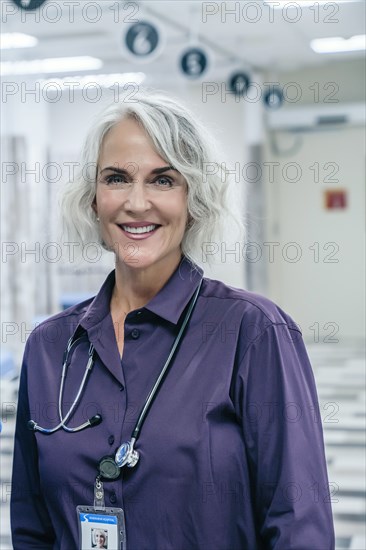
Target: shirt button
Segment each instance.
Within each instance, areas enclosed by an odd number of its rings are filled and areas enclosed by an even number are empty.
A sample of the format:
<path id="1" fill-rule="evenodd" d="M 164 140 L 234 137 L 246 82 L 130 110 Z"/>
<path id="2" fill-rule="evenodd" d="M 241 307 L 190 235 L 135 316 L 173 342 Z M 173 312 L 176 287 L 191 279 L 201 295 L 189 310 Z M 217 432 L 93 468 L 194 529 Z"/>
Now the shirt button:
<path id="1" fill-rule="evenodd" d="M 110 496 L 110 499 L 109 499 L 112 504 L 116 503 L 117 499 L 116 494 L 115 492 L 112 492 Z"/>
<path id="2" fill-rule="evenodd" d="M 115 440 L 114 436 L 112 434 L 110 437 L 109 435 L 108 442 L 111 446 L 112 444 L 113 446 L 113 444 Z"/>
<path id="3" fill-rule="evenodd" d="M 135 339 L 139 338 L 140 334 L 140 331 L 137 329 L 133 329 L 131 333 L 132 338 Z"/>

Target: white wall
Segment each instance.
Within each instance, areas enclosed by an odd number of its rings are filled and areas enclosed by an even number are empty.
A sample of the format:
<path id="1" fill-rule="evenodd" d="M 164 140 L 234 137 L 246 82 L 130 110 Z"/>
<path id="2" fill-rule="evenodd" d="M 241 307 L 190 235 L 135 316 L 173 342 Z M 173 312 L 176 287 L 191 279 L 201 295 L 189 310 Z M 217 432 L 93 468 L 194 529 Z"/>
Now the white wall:
<path id="1" fill-rule="evenodd" d="M 266 222 L 268 241 L 280 244 L 274 246 L 274 261 L 268 262 L 268 247 L 265 247 L 269 276 L 268 295 L 290 313 L 300 325 L 307 340 L 315 342 L 359 338 L 364 338 L 365 324 L 365 129 L 361 127 L 340 127 L 316 132 L 302 133 L 274 132 L 273 138 L 282 154 L 276 153 L 267 134 L 264 158 L 265 162 L 277 162 L 274 180 L 270 181 L 268 169 L 264 171 L 265 179 L 267 218 Z M 330 63 L 324 67 L 281 75 L 281 83 L 295 82 L 300 86 L 303 93 L 300 101 L 286 106 L 296 108 L 302 105 L 319 105 L 323 108 L 349 102 L 364 101 L 365 85 L 363 61 L 355 61 L 350 63 Z M 345 189 L 348 196 L 348 207 L 343 210 L 325 210 L 324 205 L 324 190 L 337 188 Z M 297 242 L 302 257 L 296 263 L 284 258 L 282 254 L 289 242 Z M 298 182 L 285 181 L 294 177 L 294 170 L 288 172 L 289 178 L 284 177 L 283 172 L 290 163 L 297 163 L 301 170 L 301 177 Z M 319 101 L 315 101 L 314 90 L 315 82 L 320 92 Z M 294 257 L 296 251 L 294 247 L 286 249 L 290 255 Z M 315 171 L 319 167 L 319 182 L 316 182 Z M 336 102 L 327 103 L 330 98 Z M 315 256 L 319 249 L 319 259 Z"/>
<path id="2" fill-rule="evenodd" d="M 281 243 L 276 249 L 274 263 L 269 263 L 270 283 L 269 295 L 295 316 L 308 338 L 312 340 L 318 322 L 321 340 L 331 335 L 333 326 L 338 338 L 363 338 L 365 333 L 364 315 L 365 305 L 365 238 L 364 231 L 365 209 L 365 136 L 363 128 L 350 128 L 341 130 L 301 135 L 301 147 L 297 153 L 285 158 L 276 156 L 268 151 L 267 160 L 280 163 L 275 181 L 267 183 L 268 234 L 273 236 L 270 240 Z M 348 204 L 345 210 L 325 210 L 324 205 L 324 190 L 341 188 L 346 190 Z M 281 169 L 291 162 L 296 162 L 302 171 L 302 178 L 296 183 L 290 183 L 279 174 Z M 319 163 L 320 178 L 319 182 L 314 181 L 314 163 Z M 299 261 L 291 263 L 298 256 L 294 246 L 287 247 L 290 242 L 298 243 Z M 331 175 L 334 182 L 327 182 Z M 325 169 L 326 163 L 332 163 Z M 281 141 L 281 134 L 276 138 Z"/>

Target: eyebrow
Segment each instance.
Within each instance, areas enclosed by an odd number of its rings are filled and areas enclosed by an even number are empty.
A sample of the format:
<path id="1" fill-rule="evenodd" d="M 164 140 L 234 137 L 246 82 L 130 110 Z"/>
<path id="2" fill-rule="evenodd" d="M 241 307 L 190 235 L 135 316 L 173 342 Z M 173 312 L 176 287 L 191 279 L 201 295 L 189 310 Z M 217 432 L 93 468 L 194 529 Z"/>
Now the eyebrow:
<path id="1" fill-rule="evenodd" d="M 109 166 L 104 168 L 100 171 L 100 175 L 101 174 L 105 171 L 109 170 L 120 174 L 124 174 L 129 175 L 129 172 L 123 168 L 119 168 L 115 166 Z M 178 172 L 174 167 L 170 166 L 163 166 L 165 167 L 156 168 L 151 171 L 150 174 L 159 174 L 172 170 L 176 172 Z"/>

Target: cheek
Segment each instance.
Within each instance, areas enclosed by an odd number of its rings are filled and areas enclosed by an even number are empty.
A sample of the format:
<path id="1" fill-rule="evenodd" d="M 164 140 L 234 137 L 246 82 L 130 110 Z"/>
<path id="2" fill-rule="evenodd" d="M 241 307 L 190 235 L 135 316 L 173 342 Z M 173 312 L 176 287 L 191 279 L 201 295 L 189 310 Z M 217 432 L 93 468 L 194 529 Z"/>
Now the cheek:
<path id="1" fill-rule="evenodd" d="M 188 206 L 187 201 L 185 196 L 178 199 L 178 200 L 174 201 L 168 206 L 168 210 L 172 218 L 176 219 L 176 224 L 180 226 L 182 225 L 184 226 L 187 220 L 188 216 Z"/>
<path id="2" fill-rule="evenodd" d="M 175 213 L 175 216 L 173 210 L 171 210 L 171 215 L 173 219 L 172 225 L 176 227 L 177 230 L 183 230 L 186 224 L 188 215 L 187 213 L 180 210 Z"/>
<path id="3" fill-rule="evenodd" d="M 108 197 L 108 194 L 99 192 L 100 193 L 97 192 L 96 196 L 96 200 L 98 208 L 100 213 L 108 214 L 113 213 L 116 207 L 116 201 L 114 197 L 113 199 L 112 192 Z"/>

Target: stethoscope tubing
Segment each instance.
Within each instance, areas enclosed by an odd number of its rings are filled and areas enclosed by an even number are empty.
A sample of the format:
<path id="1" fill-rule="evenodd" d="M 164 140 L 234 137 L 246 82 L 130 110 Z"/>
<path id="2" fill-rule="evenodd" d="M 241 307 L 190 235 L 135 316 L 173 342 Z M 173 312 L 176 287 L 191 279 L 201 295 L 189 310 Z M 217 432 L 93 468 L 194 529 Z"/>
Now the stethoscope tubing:
<path id="1" fill-rule="evenodd" d="M 65 361 L 62 372 L 61 382 L 59 396 L 59 401 L 58 405 L 59 415 L 62 426 L 62 428 L 71 433 L 82 430 L 89 425 L 89 421 L 76 428 L 70 428 L 65 425 L 68 420 L 73 412 L 80 398 L 86 384 L 87 379 L 93 367 L 94 363 L 94 345 L 90 343 L 88 355 L 88 360 L 82 380 L 77 394 L 70 408 L 64 418 L 62 415 L 62 405 L 64 386 L 66 376 L 67 366 L 67 362 Z"/>
<path id="2" fill-rule="evenodd" d="M 86 384 L 87 379 L 95 362 L 94 355 L 94 346 L 90 343 L 88 355 L 88 360 L 83 377 L 76 396 L 70 408 L 64 417 L 62 413 L 62 404 L 64 388 L 68 365 L 70 350 L 85 336 L 83 335 L 75 339 L 75 336 L 79 328 L 78 326 L 76 330 L 69 340 L 64 354 L 58 403 L 58 410 L 60 423 L 53 428 L 44 428 L 38 425 L 35 421 L 31 420 L 28 423 L 29 429 L 40 432 L 47 435 L 54 433 L 61 428 L 70 433 L 78 432 L 87 427 L 95 424 L 96 422 L 91 422 L 94 418 L 87 421 L 81 425 L 74 428 L 70 428 L 66 426 L 66 422 L 68 421 L 75 409 L 79 401 Z M 101 419 L 100 415 L 97 415 Z"/>
<path id="3" fill-rule="evenodd" d="M 95 362 L 95 350 L 93 344 L 90 343 L 88 354 L 88 360 L 83 377 L 73 403 L 67 413 L 63 416 L 62 409 L 62 405 L 64 389 L 70 353 L 73 347 L 85 336 L 86 332 L 77 338 L 75 337 L 81 325 L 79 325 L 69 340 L 64 354 L 58 404 L 58 410 L 60 422 L 56 427 L 48 429 L 40 426 L 34 421 L 30 420 L 28 424 L 29 429 L 40 432 L 44 434 L 51 434 L 62 428 L 67 432 L 74 433 L 90 426 L 97 425 L 102 421 L 102 417 L 98 414 L 91 418 L 81 425 L 74 428 L 69 428 L 66 424 L 74 411 L 79 401 L 86 384 L 91 371 Z M 142 409 L 139 415 L 131 436 L 130 442 L 132 450 L 134 444 L 138 438 L 147 414 L 159 390 L 187 325 L 197 300 L 203 279 L 202 278 L 188 307 L 186 315 L 171 349 L 168 357 L 146 399 Z"/>
<path id="4" fill-rule="evenodd" d="M 144 405 L 141 411 L 131 436 L 131 442 L 135 443 L 139 436 L 143 424 L 147 414 L 157 393 L 160 388 L 163 379 L 168 369 L 172 359 L 181 339 L 194 307 L 202 284 L 202 279 L 201 279 L 193 299 L 190 304 L 189 308 L 176 338 L 174 342 L 168 357 L 160 373 L 147 397 Z"/>

